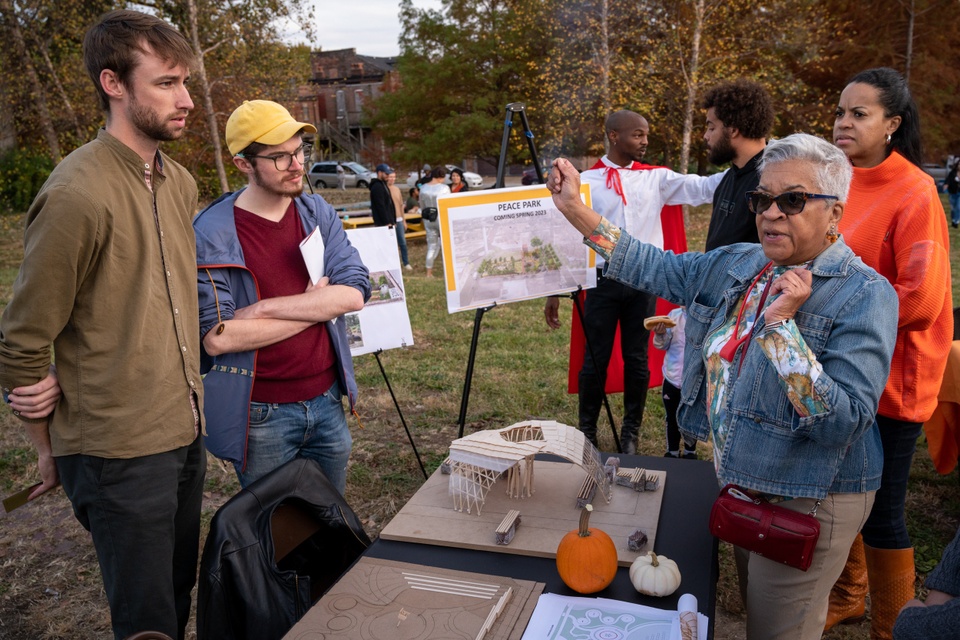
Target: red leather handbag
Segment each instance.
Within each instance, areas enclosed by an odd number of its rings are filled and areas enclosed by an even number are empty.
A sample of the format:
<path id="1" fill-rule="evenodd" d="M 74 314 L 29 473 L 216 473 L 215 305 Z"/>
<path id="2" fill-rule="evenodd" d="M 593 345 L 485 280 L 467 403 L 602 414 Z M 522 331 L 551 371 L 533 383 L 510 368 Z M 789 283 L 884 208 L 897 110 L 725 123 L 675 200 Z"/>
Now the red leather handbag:
<path id="1" fill-rule="evenodd" d="M 710 530 L 715 537 L 775 561 L 806 571 L 810 566 L 820 531 L 820 524 L 815 516 L 819 501 L 815 505 L 810 514 L 799 513 L 771 503 L 759 497 L 753 496 L 735 485 L 729 483 L 721 491 L 712 508 L 709 522 Z"/>

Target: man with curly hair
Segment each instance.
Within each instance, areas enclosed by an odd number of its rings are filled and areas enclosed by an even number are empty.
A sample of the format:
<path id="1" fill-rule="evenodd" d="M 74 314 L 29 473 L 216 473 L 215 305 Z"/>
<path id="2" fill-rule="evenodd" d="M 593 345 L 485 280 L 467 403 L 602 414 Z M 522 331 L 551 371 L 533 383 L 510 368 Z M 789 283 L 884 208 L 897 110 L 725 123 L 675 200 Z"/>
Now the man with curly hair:
<path id="1" fill-rule="evenodd" d="M 771 98 L 762 86 L 750 80 L 739 79 L 731 82 L 724 82 L 711 88 L 704 96 L 702 106 L 706 111 L 707 128 L 703 136 L 709 151 L 708 160 L 715 165 L 732 164 L 713 195 L 713 209 L 705 247 L 706 251 L 738 242 L 759 242 L 754 214 L 748 211 L 745 193 L 757 187 L 759 178 L 756 169 L 766 144 L 766 139 L 773 125 L 774 113 Z"/>

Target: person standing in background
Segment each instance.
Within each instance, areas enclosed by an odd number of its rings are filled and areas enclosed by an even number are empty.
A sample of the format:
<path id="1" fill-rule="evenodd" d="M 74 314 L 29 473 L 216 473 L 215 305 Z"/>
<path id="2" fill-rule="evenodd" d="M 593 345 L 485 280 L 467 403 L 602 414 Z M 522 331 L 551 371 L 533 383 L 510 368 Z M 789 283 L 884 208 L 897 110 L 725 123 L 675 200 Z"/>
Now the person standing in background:
<path id="1" fill-rule="evenodd" d="M 396 218 L 396 223 L 395 230 L 403 268 L 407 270 L 413 270 L 408 259 L 408 250 L 405 237 L 406 233 L 406 228 L 404 214 L 404 205 L 402 195 L 399 189 L 395 184 L 396 180 L 396 172 L 392 170 L 387 177 L 387 182 L 394 205 Z"/>
<path id="2" fill-rule="evenodd" d="M 374 226 L 387 226 L 395 223 L 395 214 L 394 205 L 387 181 L 387 176 L 394 171 L 387 165 L 382 163 L 376 166 L 376 178 L 372 179 L 369 186 L 371 202 L 370 203 Z"/>
<path id="3" fill-rule="evenodd" d="M 960 227 L 960 175 L 957 170 L 960 170 L 960 157 L 954 161 L 954 162 L 945 180 L 951 211 L 951 224 L 954 229 Z"/>
<path id="4" fill-rule="evenodd" d="M 456 193 L 469 191 L 469 188 L 464 178 L 463 170 L 458 169 L 453 169 L 450 174 L 451 178 L 451 182 L 450 187 L 451 193 Z"/>
<path id="5" fill-rule="evenodd" d="M 430 180 L 422 185 L 420 189 L 420 208 L 427 239 L 427 250 L 425 262 L 427 277 L 432 277 L 434 263 L 441 250 L 440 243 L 440 230 L 438 218 L 438 206 L 437 201 L 440 196 L 451 194 L 450 188 L 444 182 L 446 171 L 444 167 L 439 166 L 432 169 L 430 173 Z"/>
<path id="6" fill-rule="evenodd" d="M 665 204 L 704 204 L 710 201 L 724 173 L 707 177 L 680 174 L 665 168 L 656 168 L 640 163 L 647 149 L 649 126 L 645 118 L 632 111 L 622 110 L 610 114 L 605 122 L 605 132 L 609 145 L 608 153 L 590 169 L 582 173 L 582 181 L 590 185 L 593 207 L 597 212 L 640 239 L 662 249 L 664 240 L 660 214 Z M 619 323 L 624 367 L 624 415 L 620 440 L 622 452 L 635 454 L 637 439 L 644 411 L 649 380 L 647 357 L 649 331 L 643 327 L 643 321 L 655 312 L 656 296 L 607 279 L 602 275 L 603 261 L 600 257 L 597 269 L 597 286 L 586 292 L 583 330 L 593 348 L 584 350 L 583 365 L 579 374 L 579 428 L 593 444 L 597 445 L 597 422 L 603 401 L 604 386 L 617 328 Z M 559 298 L 547 297 L 543 314 L 549 327 L 555 329 L 560 326 L 558 314 Z"/>
<path id="7" fill-rule="evenodd" d="M 707 126 L 703 137 L 707 145 L 709 162 L 717 166 L 730 163 L 730 169 L 718 186 L 713 197 L 713 207 L 705 247 L 706 251 L 741 242 L 759 242 L 755 215 L 748 210 L 746 193 L 755 189 L 759 180 L 757 168 L 774 121 L 774 112 L 772 102 L 766 90 L 756 82 L 744 79 L 731 82 L 724 82 L 710 89 L 703 98 L 702 107 L 707 110 L 706 119 Z"/>

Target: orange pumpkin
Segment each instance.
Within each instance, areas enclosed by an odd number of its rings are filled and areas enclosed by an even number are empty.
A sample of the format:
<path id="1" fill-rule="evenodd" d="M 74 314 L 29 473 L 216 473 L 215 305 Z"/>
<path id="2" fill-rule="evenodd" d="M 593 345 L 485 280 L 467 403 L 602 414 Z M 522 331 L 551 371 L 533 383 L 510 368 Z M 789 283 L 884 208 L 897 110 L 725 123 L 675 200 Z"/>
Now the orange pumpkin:
<path id="1" fill-rule="evenodd" d="M 556 558 L 558 571 L 563 582 L 571 589 L 582 594 L 590 594 L 603 590 L 612 582 L 617 572 L 618 562 L 616 547 L 609 535 L 601 530 L 589 528 L 589 518 L 593 508 L 589 503 L 580 514 L 579 529 L 568 532 L 560 542 Z"/>

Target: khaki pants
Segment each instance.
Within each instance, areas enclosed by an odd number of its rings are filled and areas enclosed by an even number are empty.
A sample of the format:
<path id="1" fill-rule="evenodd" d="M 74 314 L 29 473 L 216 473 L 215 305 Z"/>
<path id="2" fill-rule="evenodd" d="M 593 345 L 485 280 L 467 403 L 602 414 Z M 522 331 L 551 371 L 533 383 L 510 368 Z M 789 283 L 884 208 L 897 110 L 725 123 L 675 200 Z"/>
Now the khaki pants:
<path id="1" fill-rule="evenodd" d="M 876 492 L 860 494 L 829 494 L 820 504 L 817 515 L 821 530 L 810 568 L 805 572 L 759 556 L 738 547 L 734 547 L 741 593 L 745 602 L 747 614 L 747 640 L 816 640 L 821 637 L 827 613 L 830 591 L 842 571 L 854 539 L 869 516 Z M 816 500 L 803 498 L 783 502 L 780 506 L 808 514 Z"/>

